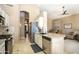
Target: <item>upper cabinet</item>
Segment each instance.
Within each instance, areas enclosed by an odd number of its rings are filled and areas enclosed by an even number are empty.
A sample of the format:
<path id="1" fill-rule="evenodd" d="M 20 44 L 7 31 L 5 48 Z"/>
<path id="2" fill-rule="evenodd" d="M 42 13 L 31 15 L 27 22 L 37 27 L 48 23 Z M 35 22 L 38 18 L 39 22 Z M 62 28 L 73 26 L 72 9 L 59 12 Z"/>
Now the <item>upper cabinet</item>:
<path id="1" fill-rule="evenodd" d="M 0 15 L 0 25 L 4 25 L 5 18 L 4 17 Z"/>
<path id="2" fill-rule="evenodd" d="M 2 9 L 0 7 L 0 25 L 10 26 L 9 25 L 9 17 L 7 13 Z"/>

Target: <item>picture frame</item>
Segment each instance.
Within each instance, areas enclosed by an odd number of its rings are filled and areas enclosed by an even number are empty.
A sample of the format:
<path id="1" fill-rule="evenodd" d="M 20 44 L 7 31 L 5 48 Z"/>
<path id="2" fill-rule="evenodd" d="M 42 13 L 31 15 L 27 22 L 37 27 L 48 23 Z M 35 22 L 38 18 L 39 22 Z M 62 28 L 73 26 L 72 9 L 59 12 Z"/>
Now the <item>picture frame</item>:
<path id="1" fill-rule="evenodd" d="M 64 24 L 64 28 L 67 29 L 71 29 L 72 28 L 72 24 L 70 23 L 66 24 Z"/>

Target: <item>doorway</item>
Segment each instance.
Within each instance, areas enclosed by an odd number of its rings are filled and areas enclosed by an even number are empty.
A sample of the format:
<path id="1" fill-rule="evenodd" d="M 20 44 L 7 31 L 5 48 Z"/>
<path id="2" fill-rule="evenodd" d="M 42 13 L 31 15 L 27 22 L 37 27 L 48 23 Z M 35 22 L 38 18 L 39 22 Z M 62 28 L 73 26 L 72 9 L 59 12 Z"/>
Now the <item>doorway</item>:
<path id="1" fill-rule="evenodd" d="M 28 37 L 29 33 L 29 12 L 24 11 L 20 11 L 20 39 L 26 39 Z"/>

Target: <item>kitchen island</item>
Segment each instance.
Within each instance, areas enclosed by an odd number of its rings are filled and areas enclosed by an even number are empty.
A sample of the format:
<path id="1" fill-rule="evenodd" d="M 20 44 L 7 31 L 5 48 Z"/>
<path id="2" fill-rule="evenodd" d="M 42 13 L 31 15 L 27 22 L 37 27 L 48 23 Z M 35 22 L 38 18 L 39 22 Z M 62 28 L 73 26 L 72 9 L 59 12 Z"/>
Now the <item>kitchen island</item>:
<path id="1" fill-rule="evenodd" d="M 65 35 L 63 34 L 50 33 L 46 34 L 45 33 L 42 37 L 43 42 L 42 40 L 43 48 L 44 52 L 47 54 L 60 54 L 64 53 L 64 39 Z"/>

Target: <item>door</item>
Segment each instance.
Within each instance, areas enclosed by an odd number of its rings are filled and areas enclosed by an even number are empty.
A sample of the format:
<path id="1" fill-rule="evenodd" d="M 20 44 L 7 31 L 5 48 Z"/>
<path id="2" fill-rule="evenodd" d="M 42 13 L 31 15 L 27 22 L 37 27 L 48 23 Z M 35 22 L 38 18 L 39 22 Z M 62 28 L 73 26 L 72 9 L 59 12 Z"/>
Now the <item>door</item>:
<path id="1" fill-rule="evenodd" d="M 29 34 L 29 13 L 25 11 L 20 11 L 20 35 L 21 39 L 25 39 L 27 36 L 25 35 Z M 27 31 L 27 29 L 28 29 L 28 30 Z"/>

